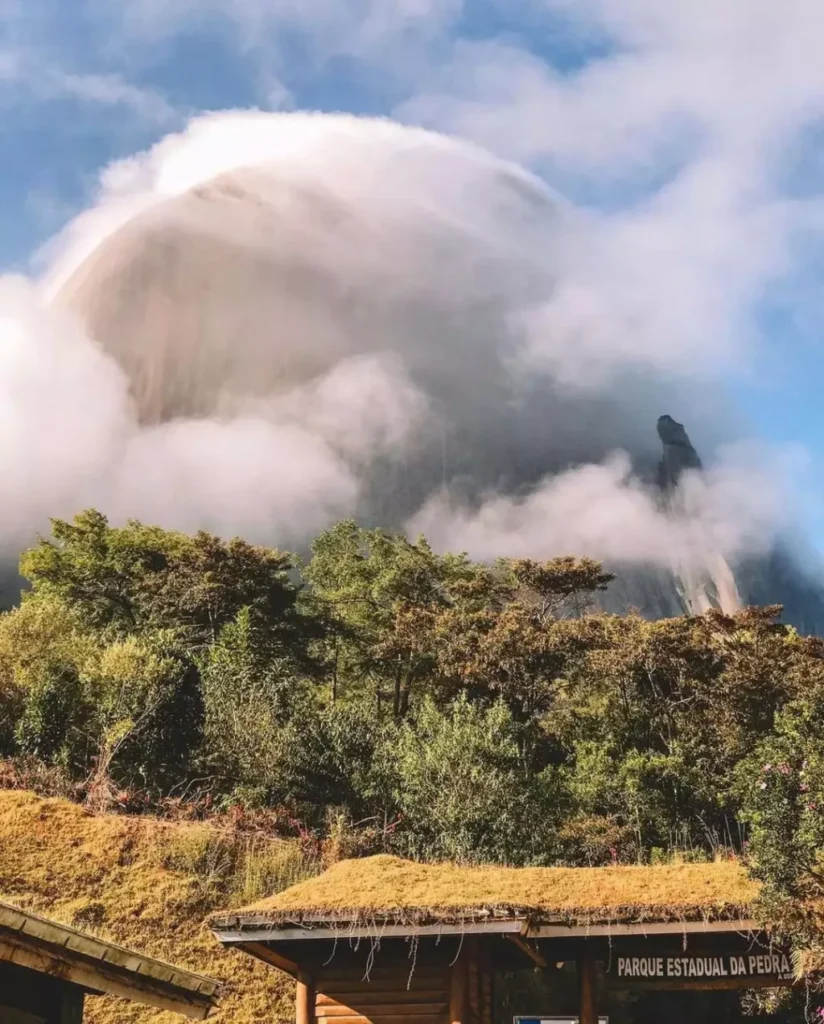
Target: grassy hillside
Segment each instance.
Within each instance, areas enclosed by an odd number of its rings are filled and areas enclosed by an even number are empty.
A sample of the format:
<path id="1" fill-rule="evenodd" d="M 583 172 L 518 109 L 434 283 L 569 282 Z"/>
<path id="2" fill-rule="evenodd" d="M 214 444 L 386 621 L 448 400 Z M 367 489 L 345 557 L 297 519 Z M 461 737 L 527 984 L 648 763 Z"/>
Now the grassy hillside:
<path id="1" fill-rule="evenodd" d="M 202 922 L 213 909 L 244 902 L 269 887 L 294 880 L 307 872 L 293 844 L 269 842 L 253 856 L 238 854 L 237 843 L 207 824 L 173 823 L 146 817 L 92 816 L 81 807 L 61 799 L 45 799 L 26 792 L 0 790 L 0 899 L 28 908 L 163 959 L 221 980 L 226 985 L 216 1022 L 244 1024 L 293 1020 L 292 979 L 243 955 L 221 949 Z M 88 999 L 89 1024 L 170 1024 L 183 1018 L 109 997 Z"/>

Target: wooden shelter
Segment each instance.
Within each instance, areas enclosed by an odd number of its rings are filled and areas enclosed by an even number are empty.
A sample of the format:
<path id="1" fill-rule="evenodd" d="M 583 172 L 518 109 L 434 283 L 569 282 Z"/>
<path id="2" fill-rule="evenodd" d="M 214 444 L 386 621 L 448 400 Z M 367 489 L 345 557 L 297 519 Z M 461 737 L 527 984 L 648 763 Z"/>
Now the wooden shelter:
<path id="1" fill-rule="evenodd" d="M 578 988 L 563 1005 L 534 1007 L 536 1018 L 563 1012 L 579 1018 L 581 1024 L 594 1024 L 613 989 L 705 991 L 793 985 L 794 977 L 787 951 L 774 948 L 749 911 L 758 889 L 740 866 L 732 862 L 641 867 L 519 869 L 416 864 L 385 856 L 340 863 L 324 874 L 252 906 L 214 918 L 211 926 L 222 944 L 243 950 L 296 978 L 296 1024 L 504 1024 L 514 1016 L 495 999 L 496 986 L 505 973 L 527 967 L 559 978 L 569 968 Z"/>
<path id="2" fill-rule="evenodd" d="M 200 1020 L 205 1019 L 216 1005 L 219 987 L 216 981 L 150 958 L 0 901 L 0 1024 L 81 1024 L 85 996 L 110 994 Z"/>

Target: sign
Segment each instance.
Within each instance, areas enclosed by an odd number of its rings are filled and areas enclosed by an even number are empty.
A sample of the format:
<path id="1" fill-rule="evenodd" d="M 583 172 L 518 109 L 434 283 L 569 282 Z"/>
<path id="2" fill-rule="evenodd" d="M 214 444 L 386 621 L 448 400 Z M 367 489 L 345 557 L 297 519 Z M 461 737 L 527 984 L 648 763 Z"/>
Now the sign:
<path id="1" fill-rule="evenodd" d="M 516 1016 L 514 1019 L 514 1024 L 579 1024 L 579 1018 L 576 1016 L 536 1016 L 532 1017 L 526 1016 Z M 605 1016 L 598 1017 L 599 1024 L 609 1024 L 609 1018 Z"/>
<path id="2" fill-rule="evenodd" d="M 794 975 L 789 957 L 782 953 L 774 953 L 664 955 L 614 956 L 608 965 L 607 976 L 614 981 L 629 982 L 658 982 L 677 981 L 696 982 L 729 979 L 743 982 L 774 979 L 778 981 L 792 982 Z"/>

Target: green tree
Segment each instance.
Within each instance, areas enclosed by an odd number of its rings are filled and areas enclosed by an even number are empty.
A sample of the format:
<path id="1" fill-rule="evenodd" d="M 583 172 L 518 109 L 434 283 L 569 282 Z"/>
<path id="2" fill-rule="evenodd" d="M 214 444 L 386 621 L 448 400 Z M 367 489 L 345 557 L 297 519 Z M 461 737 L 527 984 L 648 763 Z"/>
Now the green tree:
<path id="1" fill-rule="evenodd" d="M 810 911 L 818 933 L 817 909 L 824 894 L 824 723 L 824 684 L 820 681 L 808 691 L 791 702 L 776 715 L 775 731 L 766 736 L 737 767 L 736 779 L 742 804 L 742 814 L 750 829 L 750 854 L 755 874 L 765 883 L 769 898 L 787 901 L 787 907 L 799 912 Z"/>
<path id="2" fill-rule="evenodd" d="M 378 529 L 365 530 L 349 519 L 320 535 L 312 546 L 312 557 L 304 573 L 314 600 L 324 611 L 330 626 L 327 654 L 333 701 L 342 693 L 373 693 L 378 708 L 388 703 L 396 719 L 406 714 L 413 690 L 432 675 L 432 652 L 420 642 L 420 623 L 435 611 L 461 602 L 486 601 L 495 588 L 495 577 L 489 569 L 471 563 L 465 555 L 437 555 L 422 537 L 414 542 Z"/>
<path id="3" fill-rule="evenodd" d="M 199 694 L 193 684 L 190 666 L 176 647 L 173 636 L 163 632 L 111 638 L 89 628 L 82 616 L 54 593 L 28 597 L 19 608 L 0 617 L 0 676 L 4 681 L 4 690 L 16 693 L 15 751 L 58 765 L 75 779 L 92 781 L 101 793 L 106 785 L 142 785 L 160 789 L 178 779 L 189 763 L 200 729 Z"/>
<path id="4" fill-rule="evenodd" d="M 86 666 L 99 656 L 99 646 L 83 626 L 76 612 L 56 596 L 49 596 L 40 601 L 25 601 L 20 607 L 0 616 L 0 675 L 8 717 L 4 729 L 9 752 L 34 756 L 48 763 L 58 763 L 74 774 L 83 773 L 95 748 L 88 724 L 95 711 L 93 701 L 82 681 Z"/>
<path id="5" fill-rule="evenodd" d="M 224 758 L 231 733 L 214 727 L 216 706 L 228 715 L 251 669 L 242 667 L 236 632 L 245 628 L 254 641 L 254 671 L 269 687 L 272 680 L 314 670 L 309 645 L 321 634 L 318 621 L 299 604 L 300 586 L 293 578 L 290 556 L 237 539 L 225 542 L 202 531 L 192 536 L 132 522 L 121 528 L 110 527 L 105 517 L 91 509 L 69 522 L 54 520 L 51 538 L 42 540 L 22 557 L 21 571 L 32 584 L 21 609 L 9 620 L 8 629 L 28 622 L 30 646 L 39 650 L 28 669 L 18 660 L 6 673 L 1 706 L 17 716 L 16 733 L 20 750 L 63 763 L 76 775 L 95 763 L 95 785 L 102 791 L 106 779 L 139 784 L 156 792 L 185 783 L 195 772 L 194 751 L 201 748 L 205 690 L 200 670 L 208 667 L 209 739 L 214 748 L 205 759 L 212 764 Z M 257 703 L 260 726 L 247 737 L 246 769 L 255 758 L 254 745 L 271 706 Z"/>
<path id="6" fill-rule="evenodd" d="M 357 699 L 323 706 L 313 703 L 304 704 L 291 718 L 285 736 L 285 754 L 278 798 L 317 826 L 322 826 L 329 812 L 342 813 L 353 822 L 379 820 L 385 823 L 391 818 L 392 808 L 385 766 L 379 753 L 392 743 L 395 727 L 392 722 L 381 722 L 371 713 L 372 703 Z"/>
<path id="7" fill-rule="evenodd" d="M 89 787 L 89 801 L 102 807 L 111 804 L 117 786 L 136 787 L 162 795 L 188 776 L 201 737 L 203 713 L 202 700 L 197 674 L 191 662 L 180 649 L 173 632 L 157 632 L 119 639 L 105 646 L 97 659 L 87 665 L 82 681 L 94 710 L 90 723 L 95 752 Z"/>
<path id="8" fill-rule="evenodd" d="M 33 596 L 55 594 L 73 607 L 91 627 L 124 634 L 145 629 L 176 630 L 181 642 L 196 650 L 215 640 L 223 627 L 233 621 L 242 609 L 247 608 L 262 644 L 289 649 L 295 657 L 303 657 L 309 618 L 298 611 L 299 586 L 290 579 L 291 556 L 269 548 L 252 546 L 240 539 L 225 541 L 201 531 L 191 536 L 133 522 L 122 528 L 111 527 L 104 515 L 92 510 L 79 514 L 72 522 L 52 521 L 52 537 L 43 539 L 21 558 L 21 574 L 30 581 Z"/>
<path id="9" fill-rule="evenodd" d="M 245 791 L 247 799 L 256 795 L 257 802 L 266 802 L 282 783 L 289 740 L 285 731 L 291 718 L 305 706 L 308 696 L 306 682 L 295 674 L 292 658 L 274 658 L 265 640 L 261 641 L 250 608 L 243 608 L 232 623 L 224 626 L 215 642 L 209 646 L 199 660 L 203 684 L 205 715 L 203 762 L 206 770 L 218 776 L 223 792 Z"/>
<path id="10" fill-rule="evenodd" d="M 494 861 L 515 864 L 551 862 L 557 854 L 556 831 L 565 809 L 565 795 L 559 774 L 551 767 L 536 775 L 522 757 L 518 726 L 502 701 L 485 708 L 472 703 L 463 695 L 444 711 L 427 697 L 413 718 L 400 726 L 396 740 L 388 751 L 395 780 L 395 803 L 403 821 L 396 840 L 404 853 L 417 857 L 463 861 Z"/>
<path id="11" fill-rule="evenodd" d="M 52 538 L 45 538 L 21 557 L 20 574 L 28 580 L 35 596 L 56 596 L 72 607 L 91 627 L 126 632 L 144 625 L 145 615 L 140 598 L 146 577 L 156 577 L 166 569 L 172 548 L 185 544 L 183 536 L 133 522 L 123 529 L 112 528 L 102 514 L 94 510 L 88 510 L 76 516 L 72 522 L 52 520 Z"/>
<path id="12" fill-rule="evenodd" d="M 731 617 L 718 613 L 650 622 L 635 616 L 595 616 L 589 622 L 594 632 L 591 647 L 560 687 L 553 715 L 543 723 L 561 746 L 570 752 L 571 783 L 581 802 L 581 813 L 614 816 L 635 831 L 639 856 L 653 847 L 739 845 L 743 837 L 739 825 L 739 797 L 733 782 L 736 765 L 772 730 L 775 715 L 798 691 L 800 685 L 822 671 L 819 644 L 776 622 L 776 609 L 749 609 Z M 595 775 L 603 780 L 603 785 L 591 785 Z"/>

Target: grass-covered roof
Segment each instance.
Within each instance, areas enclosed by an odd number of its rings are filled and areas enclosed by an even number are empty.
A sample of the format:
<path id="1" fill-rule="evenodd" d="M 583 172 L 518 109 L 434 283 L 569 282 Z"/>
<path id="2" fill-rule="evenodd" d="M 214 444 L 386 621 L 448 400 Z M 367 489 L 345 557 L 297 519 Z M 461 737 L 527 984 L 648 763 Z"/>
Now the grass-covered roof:
<path id="1" fill-rule="evenodd" d="M 758 891 L 740 864 L 730 861 L 645 867 L 625 866 L 594 868 L 511 868 L 496 866 L 465 867 L 448 864 L 426 865 L 386 856 L 340 862 L 320 876 L 294 886 L 274 896 L 214 921 L 215 927 L 224 928 L 266 922 L 272 925 L 373 922 L 411 923 L 472 921 L 500 917 L 521 917 L 531 923 L 600 923 L 743 918 Z"/>

